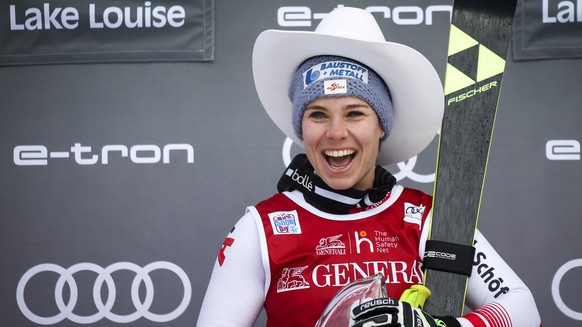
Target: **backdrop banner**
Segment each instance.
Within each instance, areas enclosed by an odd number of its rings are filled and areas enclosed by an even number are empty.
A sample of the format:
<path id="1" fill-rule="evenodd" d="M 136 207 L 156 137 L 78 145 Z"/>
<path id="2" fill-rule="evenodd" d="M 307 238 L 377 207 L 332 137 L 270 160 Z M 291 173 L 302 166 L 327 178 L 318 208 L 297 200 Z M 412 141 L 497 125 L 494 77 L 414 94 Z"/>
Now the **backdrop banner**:
<path id="1" fill-rule="evenodd" d="M 16 1 L 0 0 L 0 65 L 99 62 L 196 61 L 206 61 L 213 60 L 214 52 L 214 0 L 173 0 L 169 1 L 117 0 L 93 0 L 89 1 L 53 0 L 28 0 Z"/>
<path id="2" fill-rule="evenodd" d="M 536 60 L 545 59 L 582 58 L 582 2 L 578 0 L 574 1 L 548 0 L 536 1 L 520 0 L 517 8 L 513 32 L 514 43 L 513 52 L 513 60 Z"/>
<path id="3" fill-rule="evenodd" d="M 221 252 L 229 263 L 237 255 L 223 241 L 248 207 L 277 193 L 276 185 L 292 158 L 305 151 L 277 128 L 259 102 L 252 75 L 252 49 L 258 34 L 267 29 L 313 31 L 327 13 L 340 6 L 358 6 L 373 13 L 386 39 L 413 47 L 429 59 L 444 82 L 453 0 L 252 0 L 244 1 L 144 0 L 140 3 L 123 0 L 67 0 L 0 0 L 0 59 L 0 167 L 0 327 L 195 327 L 215 262 Z M 576 207 L 582 198 L 582 58 L 563 60 L 507 60 L 480 209 L 479 230 L 532 291 L 545 327 L 582 327 L 582 211 Z M 384 167 L 402 184 L 432 195 L 438 146 L 436 137 L 426 150 L 411 159 Z M 165 12 L 165 27 L 127 27 L 124 19 L 118 28 L 112 28 L 116 12 L 141 8 L 141 20 L 161 23 L 160 13 Z M 504 275 L 483 259 L 475 261 L 480 276 L 495 295 L 504 288 Z M 183 61 L 179 55 L 187 38 L 192 49 L 215 48 L 213 61 Z M 360 273 L 340 265 L 321 274 L 322 282 L 349 283 Z M 136 62 L 121 50 L 153 53 L 173 62 Z M 176 5 L 184 7 L 185 23 L 194 26 L 175 28 L 168 24 L 168 15 Z M 14 58 L 30 62 L 89 61 L 80 49 L 90 49 L 94 64 L 19 64 Z M 253 327 L 265 327 L 267 319 L 264 310 Z M 94 9 L 94 24 L 103 24 L 103 28 L 91 28 L 90 3 Z M 76 29 L 67 29 L 74 24 L 75 11 L 80 14 Z M 582 0 L 554 0 L 577 5 Z M 106 60 L 133 60 L 129 63 L 110 63 Z M 189 51 L 191 56 L 205 57 L 201 52 Z M 203 12 L 216 23 L 203 21 Z M 157 60 L 139 53 L 141 60 Z M 10 9 L 15 13 L 11 31 Z M 244 290 L 248 285 L 240 285 L 232 291 Z M 370 238 L 372 250 L 379 246 Z M 310 283 L 314 289 L 323 283 Z M 169 17 L 178 22 L 177 13 Z M 315 280 L 310 273 L 305 281 Z"/>

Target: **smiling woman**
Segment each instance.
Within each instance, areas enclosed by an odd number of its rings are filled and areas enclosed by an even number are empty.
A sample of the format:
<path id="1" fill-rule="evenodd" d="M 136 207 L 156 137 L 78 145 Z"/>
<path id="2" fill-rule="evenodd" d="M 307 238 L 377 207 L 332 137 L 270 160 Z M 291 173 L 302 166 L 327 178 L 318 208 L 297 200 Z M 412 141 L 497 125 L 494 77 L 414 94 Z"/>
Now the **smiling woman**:
<path id="1" fill-rule="evenodd" d="M 539 316 L 532 296 L 528 289 L 482 236 L 477 232 L 476 252 L 484 255 L 509 290 L 501 294 L 492 294 L 487 283 L 476 272 L 469 280 L 468 304 L 476 313 L 462 317 L 434 317 L 398 299 L 423 283 L 424 248 L 429 234 L 432 198 L 419 190 L 403 187 L 383 166 L 412 158 L 421 152 L 434 138 L 440 125 L 444 107 L 443 89 L 435 69 L 419 52 L 402 44 L 387 42 L 372 15 L 361 9 L 341 7 L 325 17 L 314 32 L 266 30 L 257 37 L 253 52 L 253 74 L 258 95 L 267 113 L 282 132 L 306 150 L 291 161 L 277 184 L 278 193 L 254 206 L 250 206 L 228 235 L 215 265 L 198 320 L 198 326 L 252 326 L 263 306 L 267 316 L 267 326 L 314 326 L 335 294 L 344 286 L 366 277 L 381 274 L 389 299 L 361 303 L 352 299 L 349 308 L 371 308 L 380 303 L 384 312 L 352 315 L 345 311 L 345 323 L 334 327 L 363 326 L 402 326 L 406 327 L 425 326 L 466 327 L 487 325 L 493 327 L 520 326 L 539 327 Z M 405 321 L 403 317 L 417 317 L 416 321 Z"/>
<path id="2" fill-rule="evenodd" d="M 315 100 L 306 107 L 302 122 L 303 137 L 306 154 L 318 175 L 327 185 L 334 189 L 342 190 L 353 188 L 363 191 L 372 187 L 380 140 L 384 133 L 380 125 L 378 117 L 368 103 L 356 97 L 324 97 Z"/>

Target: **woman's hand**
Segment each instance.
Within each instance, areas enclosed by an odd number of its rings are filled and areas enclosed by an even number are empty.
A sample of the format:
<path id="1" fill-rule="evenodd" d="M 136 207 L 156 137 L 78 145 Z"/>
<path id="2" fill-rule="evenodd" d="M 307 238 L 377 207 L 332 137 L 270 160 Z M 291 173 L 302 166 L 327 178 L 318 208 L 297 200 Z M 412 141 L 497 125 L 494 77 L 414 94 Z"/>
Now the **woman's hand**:
<path id="1" fill-rule="evenodd" d="M 354 327 L 375 327 L 379 326 L 386 327 L 456 327 L 461 326 L 455 318 L 448 318 L 443 320 L 433 317 L 421 309 L 413 308 L 410 304 L 390 298 L 381 298 L 362 303 L 353 309 L 351 318 L 355 321 Z"/>

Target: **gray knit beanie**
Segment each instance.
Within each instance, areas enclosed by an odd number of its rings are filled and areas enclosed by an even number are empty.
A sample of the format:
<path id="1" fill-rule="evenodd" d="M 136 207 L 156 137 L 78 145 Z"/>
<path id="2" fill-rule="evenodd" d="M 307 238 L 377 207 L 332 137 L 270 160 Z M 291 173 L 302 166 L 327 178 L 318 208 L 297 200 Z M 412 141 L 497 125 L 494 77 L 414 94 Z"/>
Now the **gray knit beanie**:
<path id="1" fill-rule="evenodd" d="M 302 140 L 301 125 L 305 107 L 311 102 L 320 97 L 327 96 L 355 96 L 367 102 L 375 111 L 379 119 L 382 128 L 385 133 L 382 140 L 386 139 L 392 130 L 392 105 L 388 88 L 382 78 L 372 70 L 358 62 L 350 59 L 337 56 L 317 56 L 308 59 L 301 64 L 293 76 L 288 94 L 293 106 L 292 113 L 294 132 Z"/>

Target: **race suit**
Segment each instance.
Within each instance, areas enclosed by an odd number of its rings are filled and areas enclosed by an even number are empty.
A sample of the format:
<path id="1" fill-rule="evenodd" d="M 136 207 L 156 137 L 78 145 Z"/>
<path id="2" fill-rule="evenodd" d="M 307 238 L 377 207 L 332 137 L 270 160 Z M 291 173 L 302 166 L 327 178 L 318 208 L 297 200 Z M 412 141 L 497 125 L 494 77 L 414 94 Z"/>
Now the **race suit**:
<path id="1" fill-rule="evenodd" d="M 422 260 L 429 229 L 432 199 L 420 191 L 396 185 L 381 202 L 370 207 L 347 214 L 330 214 L 317 209 L 305 201 L 301 192 L 296 191 L 279 193 L 253 207 L 248 207 L 245 214 L 227 236 L 218 255 L 199 317 L 198 326 L 252 326 L 264 307 L 267 317 L 267 326 L 306 326 L 313 327 L 332 297 L 345 285 L 360 278 L 381 273 L 385 276 L 388 297 L 397 298 L 413 284 L 421 284 L 423 280 Z M 476 250 L 472 272 L 468 285 L 466 305 L 473 311 L 457 319 L 462 326 L 489 327 L 537 327 L 542 325 L 532 294 L 523 282 L 503 260 L 478 230 L 475 239 Z"/>

